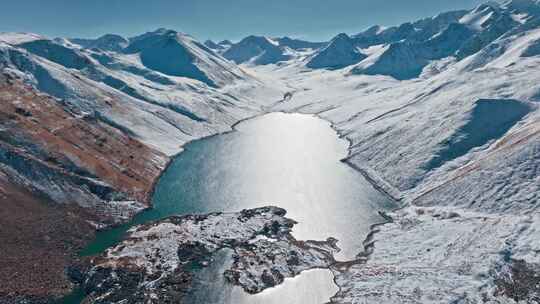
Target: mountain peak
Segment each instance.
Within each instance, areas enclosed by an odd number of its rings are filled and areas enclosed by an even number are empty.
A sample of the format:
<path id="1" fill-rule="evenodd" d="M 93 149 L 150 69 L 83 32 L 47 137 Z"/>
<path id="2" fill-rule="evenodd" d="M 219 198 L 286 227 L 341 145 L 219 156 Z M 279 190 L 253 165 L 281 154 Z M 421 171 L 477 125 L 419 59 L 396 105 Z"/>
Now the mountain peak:
<path id="1" fill-rule="evenodd" d="M 484 12 L 484 13 L 492 11 L 500 11 L 503 6 L 502 4 L 496 1 L 491 0 L 480 4 L 478 5 L 473 9 L 472 9 L 471 13 L 480 13 Z"/>
<path id="2" fill-rule="evenodd" d="M 355 45 L 353 40 L 345 33 L 340 33 L 332 39 L 328 46 L 322 49 L 314 55 L 306 65 L 307 67 L 315 69 L 323 68 L 336 69 L 351 65 L 357 63 L 366 57 L 366 55 L 362 54 Z"/>
<path id="3" fill-rule="evenodd" d="M 333 41 L 340 41 L 338 40 L 346 41 L 350 40 L 350 37 L 345 33 L 339 33 L 339 34 L 335 36 L 332 40 Z"/>
<path id="4" fill-rule="evenodd" d="M 326 45 L 328 44 L 325 42 L 311 42 L 286 36 L 284 37 L 278 38 L 274 38 L 273 40 L 278 42 L 280 46 L 284 47 L 288 47 L 295 50 L 312 49 L 317 49 Z"/>
<path id="5" fill-rule="evenodd" d="M 3 42 L 9 44 L 16 45 L 33 41 L 38 40 L 48 40 L 50 39 L 44 36 L 32 33 L 20 32 L 0 32 L 0 42 Z"/>
<path id="6" fill-rule="evenodd" d="M 205 46 L 213 50 L 221 50 L 225 48 L 223 45 L 216 43 L 213 41 L 209 39 L 204 42 L 204 44 Z"/>
<path id="7" fill-rule="evenodd" d="M 379 34 L 383 29 L 384 31 L 384 27 L 383 27 L 379 25 L 375 25 L 370 27 L 361 33 L 359 34 L 362 35 L 366 35 L 370 36 Z"/>
<path id="8" fill-rule="evenodd" d="M 83 48 L 90 49 L 102 49 L 100 50 L 119 52 L 123 49 L 128 46 L 129 42 L 128 40 L 122 36 L 115 34 L 105 34 L 95 39 L 75 38 L 71 38 L 67 40 L 70 42 L 78 45 Z"/>
<path id="9" fill-rule="evenodd" d="M 523 13 L 533 15 L 540 15 L 540 0 L 509 0 L 502 5 L 503 8 L 507 9 L 516 13 Z"/>
<path id="10" fill-rule="evenodd" d="M 332 39 L 327 47 L 331 47 L 336 48 L 336 47 L 341 48 L 355 48 L 354 42 L 352 38 L 345 33 L 341 33 L 337 35 Z"/>
<path id="11" fill-rule="evenodd" d="M 263 65 L 284 61 L 290 59 L 290 56 L 285 54 L 285 50 L 281 47 L 278 42 L 264 36 L 259 36 L 251 35 L 232 45 L 223 55 L 226 58 L 233 61 L 238 64 L 241 63 L 250 62 Z"/>
<path id="12" fill-rule="evenodd" d="M 183 77 L 195 79 L 203 82 L 211 86 L 218 86 L 224 84 L 229 83 L 235 79 L 242 77 L 243 73 L 239 69 L 228 62 L 204 45 L 198 42 L 192 37 L 186 34 L 167 29 L 160 29 L 150 32 L 131 38 L 129 46 L 123 50 L 124 53 L 133 54 L 138 54 L 143 65 L 148 68 L 170 76 Z"/>
<path id="13" fill-rule="evenodd" d="M 187 37 L 191 38 L 191 36 L 182 32 L 178 32 L 178 31 L 172 29 L 162 28 L 157 28 L 159 29 L 153 31 L 147 32 L 143 34 L 129 38 L 129 39 L 131 43 L 151 37 L 168 37 L 174 39 L 178 37 Z"/>
<path id="14" fill-rule="evenodd" d="M 175 30 L 162 27 L 163 28 L 158 28 L 158 29 L 152 32 L 149 33 L 162 34 L 174 34 L 178 32 L 176 31 Z"/>
<path id="15" fill-rule="evenodd" d="M 267 44 L 268 43 L 277 46 L 278 44 L 279 43 L 270 38 L 265 36 L 259 36 L 251 35 L 243 39 L 243 41 L 251 43 Z"/>
<path id="16" fill-rule="evenodd" d="M 501 7 L 501 3 L 497 1 L 491 0 L 492 1 L 488 1 L 477 6 L 477 8 L 484 9 L 488 7 L 492 9 L 500 9 Z"/>

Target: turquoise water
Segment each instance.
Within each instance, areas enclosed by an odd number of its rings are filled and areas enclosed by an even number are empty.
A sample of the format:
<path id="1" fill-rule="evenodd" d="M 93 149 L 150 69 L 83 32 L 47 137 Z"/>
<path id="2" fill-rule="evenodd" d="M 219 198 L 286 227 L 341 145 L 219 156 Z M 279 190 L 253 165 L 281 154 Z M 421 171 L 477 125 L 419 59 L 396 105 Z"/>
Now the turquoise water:
<path id="1" fill-rule="evenodd" d="M 337 258 L 342 260 L 351 259 L 362 250 L 362 243 L 371 225 L 382 220 L 377 212 L 393 207 L 393 203 L 370 185 L 362 175 L 341 161 L 347 154 L 348 143 L 340 138 L 328 123 L 314 116 L 298 114 L 272 113 L 243 122 L 236 127 L 236 131 L 195 141 L 185 146 L 185 151 L 178 155 L 161 177 L 153 197 L 153 208 L 137 216 L 132 223 L 118 228 L 98 233 L 96 240 L 81 252 L 82 256 L 98 254 L 119 241 L 127 229 L 133 225 L 177 214 L 214 212 L 219 211 L 235 211 L 269 205 L 285 208 L 288 212 L 287 216 L 299 221 L 292 233 L 299 239 L 310 239 L 321 240 L 331 237 L 337 238 L 342 251 Z M 220 297 L 220 303 L 248 303 L 233 295 L 228 298 Z M 334 287 L 329 280 L 322 279 L 319 288 L 323 294 Z M 322 271 L 321 276 L 329 276 Z M 219 265 L 211 267 L 219 269 Z"/>

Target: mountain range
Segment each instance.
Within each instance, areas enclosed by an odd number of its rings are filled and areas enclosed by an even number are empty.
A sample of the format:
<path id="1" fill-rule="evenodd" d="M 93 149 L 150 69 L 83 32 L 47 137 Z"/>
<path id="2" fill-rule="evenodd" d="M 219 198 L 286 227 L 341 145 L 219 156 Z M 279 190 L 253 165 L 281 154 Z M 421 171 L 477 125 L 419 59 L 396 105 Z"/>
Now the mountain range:
<path id="1" fill-rule="evenodd" d="M 472 9 L 449 12 L 392 27 L 374 26 L 355 34 L 340 33 L 328 42 L 312 42 L 286 37 L 249 36 L 237 42 L 201 42 L 187 34 L 164 28 L 128 38 L 111 33 L 95 39 L 69 38 L 50 38 L 31 33 L 0 33 L 0 201 L 2 205 L 0 263 L 0 303 L 46 303 L 68 293 L 74 287 L 72 266 L 83 262 L 76 254 L 97 232 L 126 222 L 150 205 L 153 186 L 170 161 L 190 141 L 231 130 L 237 121 L 274 111 L 311 113 L 331 122 L 336 131 L 350 142 L 349 155 L 344 161 L 363 173 L 376 187 L 400 203 L 402 208 L 387 215 L 392 221 L 376 228 L 366 243 L 366 263 L 332 270 L 340 290 L 332 299 L 332 303 L 401 303 L 537 303 L 539 297 L 540 239 L 540 0 L 513 0 L 502 3 L 488 2 Z"/>

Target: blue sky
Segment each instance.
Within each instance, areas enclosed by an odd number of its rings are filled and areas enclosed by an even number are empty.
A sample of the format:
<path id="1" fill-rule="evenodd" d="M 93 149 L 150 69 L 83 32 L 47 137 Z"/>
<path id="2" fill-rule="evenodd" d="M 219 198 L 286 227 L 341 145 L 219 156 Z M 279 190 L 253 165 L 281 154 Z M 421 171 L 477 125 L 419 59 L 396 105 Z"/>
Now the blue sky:
<path id="1" fill-rule="evenodd" d="M 0 12 L 0 31 L 24 31 L 40 33 L 52 37 L 94 37 L 107 33 L 115 33 L 129 36 L 163 27 L 171 28 L 191 34 L 201 40 L 209 38 L 216 40 L 227 39 L 237 40 L 249 34 L 276 36 L 286 35 L 313 40 L 326 40 L 340 32 L 356 33 L 374 24 L 394 25 L 454 9 L 470 8 L 485 1 L 481 0 L 227 0 L 59 0 L 8 0 L 3 3 Z"/>

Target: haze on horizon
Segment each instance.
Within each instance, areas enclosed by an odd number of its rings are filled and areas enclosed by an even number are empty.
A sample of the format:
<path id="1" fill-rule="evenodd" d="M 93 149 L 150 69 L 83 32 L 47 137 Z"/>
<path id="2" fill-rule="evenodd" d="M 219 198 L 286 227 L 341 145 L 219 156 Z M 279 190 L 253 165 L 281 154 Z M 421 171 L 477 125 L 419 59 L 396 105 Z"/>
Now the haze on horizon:
<path id="1" fill-rule="evenodd" d="M 152 1 L 134 0 L 97 0 L 93 1 L 49 0 L 45 6 L 42 0 L 25 0 L 2 3 L 0 31 L 18 31 L 39 33 L 51 37 L 79 37 L 90 38 L 109 33 L 131 36 L 163 27 L 169 28 L 188 33 L 201 40 L 209 38 L 216 40 L 228 39 L 238 40 L 248 35 L 287 36 L 296 37 L 314 41 L 328 40 L 339 32 L 356 33 L 376 24 L 390 26 L 451 10 L 471 8 L 485 0 L 443 0 L 439 1 L 425 0 L 339 0 L 335 1 L 321 0 L 275 0 L 271 1 L 253 0 L 236 0 L 233 5 L 224 1 L 210 0 L 156 0 Z"/>

